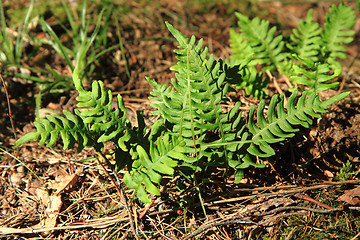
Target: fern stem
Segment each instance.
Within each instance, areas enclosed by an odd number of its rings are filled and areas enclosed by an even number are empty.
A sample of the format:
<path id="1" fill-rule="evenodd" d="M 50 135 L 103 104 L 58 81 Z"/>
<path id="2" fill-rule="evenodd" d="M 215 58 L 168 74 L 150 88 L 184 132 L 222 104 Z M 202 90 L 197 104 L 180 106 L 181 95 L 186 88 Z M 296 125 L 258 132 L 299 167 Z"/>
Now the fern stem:
<path id="1" fill-rule="evenodd" d="M 203 199 L 202 198 L 201 192 L 199 186 L 198 182 L 197 181 L 196 177 L 194 174 L 194 179 L 195 187 L 198 192 L 198 195 L 202 209 L 205 216 L 207 222 L 209 220 L 207 215 Z"/>
<path id="2" fill-rule="evenodd" d="M 314 85 L 314 91 L 317 92 L 318 82 L 318 68 L 319 64 L 317 61 L 315 64 L 316 69 L 315 73 L 315 77 L 314 82 L 315 80 Z"/>
<path id="3" fill-rule="evenodd" d="M 113 178 L 106 169 L 97 156 L 96 158 L 98 162 L 102 167 L 105 172 L 114 185 L 120 196 L 128 213 L 128 216 L 130 221 L 130 225 L 133 233 L 136 240 L 139 240 L 136 228 L 135 228 L 133 216 L 129 207 L 126 196 L 125 195 L 123 192 L 121 185 L 122 184 L 118 181 L 119 183 L 120 184 L 116 184 L 115 180 Z M 110 162 L 102 152 L 97 152 L 100 157 L 106 162 L 106 164 L 111 166 Z M 117 174 L 115 170 L 112 171 L 117 179 L 118 180 Z"/>

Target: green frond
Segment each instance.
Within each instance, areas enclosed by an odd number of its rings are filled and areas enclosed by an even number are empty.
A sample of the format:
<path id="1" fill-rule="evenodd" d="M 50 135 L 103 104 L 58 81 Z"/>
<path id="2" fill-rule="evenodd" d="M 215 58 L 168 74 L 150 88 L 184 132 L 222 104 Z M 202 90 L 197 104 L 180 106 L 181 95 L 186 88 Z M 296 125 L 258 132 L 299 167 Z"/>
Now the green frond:
<path id="1" fill-rule="evenodd" d="M 261 101 L 256 112 L 257 125 L 254 120 L 255 107 L 252 105 L 249 112 L 248 125 L 249 130 L 252 135 L 251 140 L 251 144 L 247 151 L 254 156 L 267 157 L 274 155 L 275 153 L 274 149 L 269 144 L 282 141 L 294 135 L 295 132 L 300 130 L 296 127 L 300 125 L 307 128 L 312 124 L 312 117 L 320 118 L 319 112 L 320 113 L 326 112 L 326 108 L 332 103 L 345 97 L 349 93 L 343 93 L 323 102 L 320 101 L 316 93 L 303 92 L 301 96 L 297 98 L 298 92 L 299 91 L 294 91 L 287 101 L 286 108 L 284 106 L 284 95 L 281 95 L 279 102 L 277 95 L 273 96 L 270 102 L 267 114 L 267 120 L 263 112 L 265 105 L 265 101 Z"/>
<path id="2" fill-rule="evenodd" d="M 322 30 L 319 26 L 319 24 L 313 21 L 313 11 L 314 10 L 310 9 L 307 14 L 306 20 L 301 20 L 298 24 L 297 29 L 293 29 L 293 33 L 294 34 L 290 35 L 291 43 L 286 46 L 290 49 L 301 58 L 310 59 L 315 62 L 318 61 L 318 55 L 321 47 L 320 42 L 321 44 L 321 36 Z"/>
<path id="3" fill-rule="evenodd" d="M 24 143 L 32 140 L 39 141 L 39 145 L 46 144 L 47 147 L 51 147 L 58 141 L 59 137 L 62 139 L 63 145 L 63 149 L 69 149 L 73 147 L 76 142 L 78 143 L 78 149 L 79 153 L 84 147 L 92 147 L 95 143 L 94 138 L 95 140 L 96 135 L 92 134 L 84 123 L 82 118 L 69 112 L 70 111 L 62 110 L 65 117 L 61 116 L 53 115 L 47 115 L 46 118 L 48 119 L 39 119 L 33 123 L 35 126 L 37 131 L 28 133 L 20 139 L 16 141 L 15 145 L 20 145 Z"/>
<path id="4" fill-rule="evenodd" d="M 79 93 L 77 108 L 87 108 L 82 111 L 75 109 L 75 115 L 65 110 L 63 112 L 64 116 L 50 115 L 46 116 L 47 119 L 39 119 L 34 123 L 37 130 L 35 134 L 26 135 L 18 141 L 19 144 L 25 141 L 30 141 L 32 136 L 34 141 L 39 139 L 39 144 L 43 144 L 47 143 L 47 146 L 53 146 L 60 136 L 62 138 L 64 149 L 70 149 L 77 141 L 78 145 L 78 151 L 80 151 L 85 147 L 95 147 L 100 150 L 103 145 L 102 143 L 106 141 L 112 141 L 125 151 L 129 151 L 125 143 L 130 140 L 130 135 L 131 127 L 126 115 L 126 109 L 120 95 L 117 96 L 117 109 L 113 108 L 112 95 L 111 91 L 105 91 L 102 81 L 93 81 L 91 91 L 87 91 L 83 89 L 82 84 L 75 69 L 73 76 L 74 84 Z"/>
<path id="5" fill-rule="evenodd" d="M 222 112 L 222 108 L 219 103 L 223 100 L 228 89 L 228 85 L 225 81 L 225 74 L 221 69 L 221 64 L 215 60 L 213 55 L 208 53 L 208 49 L 203 46 L 203 40 L 199 40 L 197 44 L 194 35 L 189 39 L 185 37 L 169 23 L 165 23 L 179 44 L 178 49 L 174 50 L 177 55 L 178 63 L 171 68 L 176 70 L 176 78 L 171 81 L 173 87 L 163 86 L 150 79 L 147 79 L 155 89 L 151 93 L 151 100 L 156 101 L 151 105 L 157 109 L 153 114 L 160 115 L 173 126 L 171 131 L 178 136 L 184 138 L 189 153 L 194 154 L 199 158 L 205 154 L 205 150 L 199 153 L 199 147 L 204 139 L 208 131 L 218 129 L 221 136 L 223 135 L 222 124 L 220 120 L 220 116 Z"/>
<path id="6" fill-rule="evenodd" d="M 294 73 L 295 73 L 290 79 L 296 83 L 304 85 L 310 87 L 310 91 L 320 92 L 332 88 L 336 88 L 339 84 L 339 82 L 331 81 L 340 75 L 342 71 L 340 64 L 333 64 L 333 65 L 326 63 L 314 62 L 309 59 L 304 59 L 294 56 L 294 58 L 298 59 L 300 63 L 299 65 L 293 65 Z"/>
<path id="7" fill-rule="evenodd" d="M 201 158 L 205 160 L 203 164 L 205 166 L 222 165 L 229 166 L 229 161 L 232 161 L 230 166 L 240 173 L 245 166 L 256 165 L 245 157 L 247 140 L 249 135 L 245 130 L 245 124 L 241 119 L 240 102 L 236 103 L 234 107 L 228 112 L 224 111 L 220 103 L 226 99 L 224 97 L 228 90 L 228 85 L 230 74 L 223 70 L 222 63 L 215 61 L 213 55 L 208 53 L 207 48 L 203 48 L 201 39 L 196 45 L 194 37 L 187 39 L 178 31 L 167 23 L 169 30 L 178 41 L 179 45 L 178 49 L 176 50 L 178 62 L 172 69 L 176 70 L 176 79 L 172 79 L 172 86 L 161 85 L 150 79 L 147 79 L 154 88 L 151 94 L 151 99 L 155 102 L 151 105 L 156 108 L 155 114 L 161 115 L 171 126 L 170 131 L 176 136 L 182 137 L 185 143 L 187 154 L 181 166 L 188 168 L 190 164 L 199 161 Z M 246 72 L 246 62 L 243 62 L 242 68 L 234 79 L 239 75 L 245 79 L 250 80 L 258 77 L 253 71 Z"/>
<path id="8" fill-rule="evenodd" d="M 252 53 L 254 54 L 254 58 L 258 63 L 263 65 L 264 70 L 272 70 L 277 69 L 278 71 L 282 71 L 282 62 L 287 58 L 287 54 L 283 52 L 284 44 L 282 35 L 275 36 L 276 27 L 269 28 L 269 21 L 265 20 L 261 20 L 257 17 L 251 20 L 246 16 L 239 13 L 235 13 L 238 19 L 238 25 L 240 28 L 240 35 L 233 35 L 234 37 L 239 38 L 241 37 L 251 49 Z M 244 51 L 245 56 L 250 52 L 249 47 L 247 47 L 243 44 L 235 44 L 238 46 L 243 46 Z M 241 39 L 232 39 L 231 42 L 241 42 Z M 232 49 L 233 52 L 239 52 L 236 49 Z M 271 64 L 267 67 L 266 64 Z"/>
<path id="9" fill-rule="evenodd" d="M 231 28 L 230 31 L 230 48 L 232 52 L 231 57 L 230 63 L 231 66 L 235 65 L 239 65 L 239 64 L 243 66 L 245 65 L 250 66 L 254 66 L 258 63 L 257 60 L 253 60 L 255 53 L 248 43 L 245 39 L 245 38 L 242 34 L 235 31 L 235 29 Z M 253 61 L 249 61 L 249 59 L 251 60 Z"/>
<path id="10" fill-rule="evenodd" d="M 344 59 L 346 56 L 345 52 L 347 51 L 343 44 L 347 44 L 353 41 L 353 36 L 355 33 L 355 31 L 349 29 L 353 27 L 355 23 L 355 15 L 354 11 L 350 6 L 348 7 L 341 3 L 337 6 L 333 4 L 330 8 L 330 13 L 326 13 L 325 19 L 324 30 L 322 36 L 322 40 L 325 46 L 324 53 L 325 57 L 329 53 L 328 61 L 332 64 L 334 63 L 336 58 Z"/>
<path id="11" fill-rule="evenodd" d="M 84 119 L 84 123 L 90 124 L 90 131 L 101 134 L 97 141 L 99 143 L 111 140 L 118 140 L 117 144 L 126 152 L 127 148 L 124 143 L 125 141 L 129 140 L 129 136 L 128 132 L 131 127 L 126 115 L 126 110 L 121 95 L 117 95 L 117 109 L 113 107 L 112 95 L 111 90 L 105 91 L 103 81 L 93 81 L 91 91 L 85 91 L 82 87 L 80 80 L 75 74 L 73 77 L 76 88 L 79 92 L 79 96 L 75 99 L 80 103 L 76 104 L 78 108 L 87 108 L 79 113 Z"/>
<path id="12" fill-rule="evenodd" d="M 151 141 L 150 150 L 148 153 L 139 144 L 136 148 L 139 157 L 134 161 L 130 172 L 126 172 L 124 176 L 124 182 L 130 189 L 134 189 L 139 199 L 144 203 L 151 203 L 146 193 L 157 195 L 161 195 L 157 185 L 159 185 L 163 175 L 174 175 L 174 168 L 178 166 L 178 160 L 185 160 L 185 142 L 175 137 L 171 138 L 169 134 L 166 134 L 163 138 L 159 138 L 155 143 Z"/>

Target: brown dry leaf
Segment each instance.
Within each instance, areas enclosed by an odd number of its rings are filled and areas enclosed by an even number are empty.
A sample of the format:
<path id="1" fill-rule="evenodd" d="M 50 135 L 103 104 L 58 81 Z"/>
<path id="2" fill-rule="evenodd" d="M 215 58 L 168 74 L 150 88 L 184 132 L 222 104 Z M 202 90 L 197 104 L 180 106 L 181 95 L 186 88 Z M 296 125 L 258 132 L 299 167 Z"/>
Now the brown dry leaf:
<path id="1" fill-rule="evenodd" d="M 39 227 L 44 228 L 51 228 L 56 227 L 57 218 L 60 212 L 62 205 L 62 203 L 61 196 L 51 195 L 53 196 L 50 196 L 49 200 L 46 205 L 47 205 L 47 209 L 45 210 L 46 216 L 46 218 L 42 220 L 41 221 L 40 223 L 32 227 L 35 228 Z"/>
<path id="2" fill-rule="evenodd" d="M 334 174 L 328 170 L 325 170 L 324 173 L 325 176 L 329 178 L 333 178 L 334 176 Z"/>
<path id="3" fill-rule="evenodd" d="M 23 183 L 22 178 L 23 180 L 24 174 L 22 173 L 13 173 L 12 175 L 11 173 L 10 180 L 10 181 L 13 187 L 18 187 Z"/>
<path id="4" fill-rule="evenodd" d="M 360 205 L 360 187 L 350 190 L 347 191 L 336 200 L 340 201 L 343 201 L 349 204 L 354 205 Z"/>
<path id="5" fill-rule="evenodd" d="M 47 191 L 45 189 L 41 188 L 36 188 L 35 190 L 35 194 L 37 197 L 41 202 L 42 203 L 46 206 L 48 205 L 49 199 L 49 195 Z"/>
<path id="6" fill-rule="evenodd" d="M 56 189 L 55 195 L 57 195 L 61 193 L 63 191 L 72 187 L 76 184 L 78 178 L 78 174 L 74 173 L 76 174 L 68 175 L 58 175 L 56 179 L 61 181 L 58 183 L 54 183 L 51 187 L 52 189 Z"/>
<path id="7" fill-rule="evenodd" d="M 18 187 L 23 183 L 23 179 L 25 176 L 25 168 L 24 166 L 20 166 L 17 168 L 15 173 L 11 174 L 10 179 L 10 183 L 11 181 L 12 186 L 17 187 Z"/>
<path id="8" fill-rule="evenodd" d="M 50 203 L 48 207 L 45 211 L 47 213 L 47 217 L 44 222 L 44 225 L 42 226 L 50 228 L 56 226 L 56 221 L 61 209 L 62 203 L 61 196 L 50 196 Z"/>

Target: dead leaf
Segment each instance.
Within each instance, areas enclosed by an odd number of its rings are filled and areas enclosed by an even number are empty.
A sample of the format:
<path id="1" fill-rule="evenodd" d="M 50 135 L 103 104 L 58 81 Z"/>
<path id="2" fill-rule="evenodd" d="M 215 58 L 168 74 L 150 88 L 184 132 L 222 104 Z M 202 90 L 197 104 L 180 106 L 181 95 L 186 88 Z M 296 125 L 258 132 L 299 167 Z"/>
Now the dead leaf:
<path id="1" fill-rule="evenodd" d="M 329 178 L 333 178 L 334 177 L 333 173 L 328 170 L 325 170 L 324 173 L 325 176 Z"/>
<path id="2" fill-rule="evenodd" d="M 71 174 L 73 175 L 68 175 L 62 176 L 61 182 L 59 183 L 54 183 L 53 186 L 51 186 L 52 189 L 56 189 L 55 195 L 57 195 L 61 193 L 63 191 L 67 189 L 69 189 L 75 185 L 77 181 L 78 177 L 78 175 L 76 174 Z"/>
<path id="3" fill-rule="evenodd" d="M 51 228 L 56 227 L 57 223 L 57 218 L 60 212 L 62 205 L 62 203 L 61 196 L 51 195 L 53 196 L 50 196 L 49 200 L 46 205 L 47 205 L 47 209 L 45 210 L 46 216 L 46 218 L 42 220 L 41 221 L 40 223 L 32 227 L 34 227 L 34 228 L 38 227 L 47 228 Z"/>
<path id="4" fill-rule="evenodd" d="M 340 201 L 343 201 L 351 205 L 360 205 L 360 187 L 350 190 L 347 191 L 336 200 Z"/>
<path id="5" fill-rule="evenodd" d="M 18 187 L 24 182 L 23 179 L 25 176 L 25 167 L 21 165 L 17 168 L 15 173 L 11 174 L 10 179 L 10 181 L 14 187 Z"/>

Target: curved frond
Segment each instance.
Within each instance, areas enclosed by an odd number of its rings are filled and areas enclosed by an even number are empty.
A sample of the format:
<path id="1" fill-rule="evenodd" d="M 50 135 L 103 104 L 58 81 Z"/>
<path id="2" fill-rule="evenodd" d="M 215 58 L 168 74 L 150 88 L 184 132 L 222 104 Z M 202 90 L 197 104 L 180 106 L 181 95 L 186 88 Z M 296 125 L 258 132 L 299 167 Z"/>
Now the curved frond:
<path id="1" fill-rule="evenodd" d="M 180 139 L 176 139 L 176 137 L 171 138 L 169 134 L 166 134 L 163 138 L 159 138 L 156 142 L 151 142 L 149 154 L 139 144 L 136 148 L 139 157 L 134 161 L 130 172 L 126 172 L 124 176 L 124 181 L 128 188 L 135 190 L 138 197 L 143 203 L 151 203 L 146 193 L 157 195 L 161 195 L 157 185 L 159 185 L 163 175 L 173 175 L 174 171 L 174 168 L 178 166 L 178 160 L 184 160 L 185 156 L 185 143 Z"/>
<path id="2" fill-rule="evenodd" d="M 309 59 L 305 60 L 296 56 L 294 57 L 299 60 L 301 64 L 293 66 L 294 72 L 295 73 L 290 79 L 297 83 L 310 87 L 310 91 L 320 92 L 331 88 L 335 88 L 341 83 L 332 81 L 332 80 L 340 75 L 342 71 L 340 64 L 333 64 L 333 65 L 326 63 L 314 62 Z"/>
<path id="3" fill-rule="evenodd" d="M 318 56 L 320 49 L 321 38 L 320 35 L 322 33 L 322 29 L 319 26 L 319 24 L 313 21 L 313 11 L 314 10 L 310 9 L 307 14 L 306 20 L 301 20 L 298 24 L 297 29 L 293 29 L 293 33 L 290 37 L 292 43 L 287 46 L 301 58 L 311 59 L 313 61 L 318 61 Z"/>
<path id="4" fill-rule="evenodd" d="M 298 92 L 299 91 L 294 91 L 287 101 L 286 108 L 284 106 L 284 95 L 281 95 L 279 101 L 277 95 L 273 96 L 268 107 L 267 118 L 265 116 L 263 112 L 265 107 L 265 102 L 261 101 L 256 112 L 257 123 L 254 122 L 255 107 L 252 105 L 249 112 L 248 125 L 249 130 L 252 135 L 251 140 L 251 144 L 247 151 L 254 156 L 267 157 L 274 155 L 275 153 L 274 149 L 269 144 L 282 141 L 293 136 L 295 132 L 299 131 L 298 125 L 308 128 L 312 123 L 312 117 L 320 118 L 320 113 L 326 112 L 326 108 L 332 103 L 345 97 L 349 93 L 343 93 L 323 102 L 320 101 L 318 95 L 314 92 L 303 92 L 301 96 L 297 98 Z"/>
<path id="5" fill-rule="evenodd" d="M 80 102 L 77 105 L 78 108 L 87 108 L 79 113 L 84 119 L 84 123 L 89 124 L 92 132 L 100 133 L 99 139 L 95 139 L 100 143 L 111 140 L 115 142 L 125 151 L 127 151 L 127 148 L 124 142 L 130 139 L 129 130 L 131 127 L 126 115 L 126 110 L 121 95 L 117 94 L 117 108 L 113 108 L 112 94 L 110 90 L 106 91 L 102 81 L 93 81 L 91 91 L 86 91 L 82 88 L 80 80 L 75 74 L 74 81 L 77 89 L 79 92 L 79 96 L 75 99 Z"/>
<path id="6" fill-rule="evenodd" d="M 237 38 L 242 38 L 251 49 L 254 55 L 254 59 L 260 64 L 262 64 L 265 70 L 270 70 L 277 69 L 278 71 L 282 71 L 283 66 L 283 61 L 286 61 L 287 54 L 283 52 L 284 44 L 282 35 L 275 36 L 276 27 L 269 28 L 269 21 L 265 20 L 261 20 L 257 17 L 251 20 L 246 16 L 239 13 L 235 13 L 238 19 L 238 25 L 240 28 L 241 35 L 233 35 Z M 231 40 L 238 42 L 242 40 L 236 39 Z M 237 52 L 239 50 L 232 49 L 233 52 Z M 248 47 L 243 47 L 243 49 L 248 49 Z M 268 66 L 265 65 L 270 63 L 270 65 Z"/>
<path id="7" fill-rule="evenodd" d="M 355 33 L 355 31 L 349 29 L 353 27 L 355 23 L 355 15 L 354 11 L 350 6 L 348 7 L 341 3 L 337 6 L 333 4 L 330 8 L 330 13 L 326 13 L 325 19 L 324 30 L 322 36 L 322 40 L 325 46 L 325 55 L 329 54 L 329 62 L 334 63 L 336 58 L 342 59 L 346 58 L 345 52 L 347 51 L 343 44 L 347 44 L 353 41 L 353 36 Z"/>
<path id="8" fill-rule="evenodd" d="M 20 145 L 28 141 L 34 140 L 39 141 L 39 145 L 46 144 L 47 147 L 52 147 L 61 137 L 63 144 L 63 149 L 69 149 L 73 147 L 75 143 L 78 143 L 78 149 L 79 153 L 84 147 L 92 147 L 95 143 L 94 138 L 97 135 L 91 134 L 87 126 L 84 122 L 82 118 L 66 110 L 62 110 L 65 117 L 61 116 L 53 115 L 47 115 L 46 118 L 48 119 L 39 119 L 33 123 L 36 128 L 36 132 L 31 132 L 27 134 L 18 140 L 15 144 Z"/>

